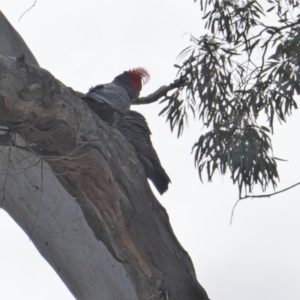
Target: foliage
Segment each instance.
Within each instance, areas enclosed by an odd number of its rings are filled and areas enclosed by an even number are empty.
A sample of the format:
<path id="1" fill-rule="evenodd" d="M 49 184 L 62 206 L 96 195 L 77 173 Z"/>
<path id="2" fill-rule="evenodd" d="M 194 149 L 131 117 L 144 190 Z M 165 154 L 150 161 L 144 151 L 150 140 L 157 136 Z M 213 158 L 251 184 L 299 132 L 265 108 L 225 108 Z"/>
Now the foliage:
<path id="1" fill-rule="evenodd" d="M 199 0 L 201 10 L 204 15 L 206 34 L 198 38 L 191 36 L 191 45 L 180 53 L 180 64 L 176 66 L 179 75 L 185 78 L 185 84 L 162 100 L 165 106 L 161 113 L 166 115 L 172 130 L 177 129 L 178 137 L 182 134 L 188 119 L 189 112 L 204 123 L 207 132 L 201 136 L 194 146 L 195 163 L 198 168 L 201 180 L 205 169 L 209 181 L 217 169 L 222 175 L 229 169 L 233 182 L 238 184 L 240 196 L 242 192 L 251 192 L 255 184 L 260 184 L 264 191 L 270 182 L 275 189 L 278 178 L 276 160 L 273 156 L 270 135 L 274 132 L 274 118 L 282 122 L 297 108 L 295 96 L 300 93 L 299 78 L 300 52 L 300 10 L 299 1 L 269 0 L 262 6 L 260 1 L 220 0 Z"/>

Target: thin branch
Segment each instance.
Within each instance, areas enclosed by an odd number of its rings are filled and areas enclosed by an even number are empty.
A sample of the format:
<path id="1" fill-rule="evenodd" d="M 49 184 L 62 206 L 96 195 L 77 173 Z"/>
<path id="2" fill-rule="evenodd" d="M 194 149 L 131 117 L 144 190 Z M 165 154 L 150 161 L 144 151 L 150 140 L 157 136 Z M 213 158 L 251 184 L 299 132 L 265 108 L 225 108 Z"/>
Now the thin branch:
<path id="1" fill-rule="evenodd" d="M 32 162 L 30 162 L 29 166 L 28 166 L 22 170 L 18 172 L 10 174 L 8 175 L 13 176 L 18 175 L 25 172 L 27 170 L 38 165 L 40 163 L 41 159 L 36 162 L 35 161 L 37 157 L 38 156 L 35 156 Z"/>
<path id="2" fill-rule="evenodd" d="M 284 192 L 297 186 L 298 185 L 300 185 L 300 182 L 297 183 L 291 186 L 277 192 L 272 193 L 268 194 L 258 195 L 247 195 L 243 197 L 241 197 L 237 200 L 232 209 L 230 221 L 230 225 L 232 225 L 233 217 L 235 209 L 238 203 L 242 200 L 244 200 L 250 198 L 269 198 L 273 196 Z"/>
<path id="3" fill-rule="evenodd" d="M 231 212 L 230 223 L 231 226 L 232 224 L 234 212 L 236 207 L 240 200 L 241 202 L 241 199 L 240 199 L 238 199 L 234 205 Z"/>
<path id="4" fill-rule="evenodd" d="M 29 11 L 34 7 L 37 1 L 38 0 L 35 0 L 32 6 L 29 8 L 24 12 L 22 14 L 18 20 L 19 23 L 21 19 L 28 11 Z"/>
<path id="5" fill-rule="evenodd" d="M 27 159 L 30 157 L 33 155 L 34 155 L 34 153 L 30 153 L 28 156 L 24 157 L 21 157 L 23 158 L 19 160 L 11 165 L 11 167 L 13 167 L 24 160 L 28 161 L 29 163 L 31 162 Z M 19 150 L 18 153 L 20 154 Z"/>
<path id="6" fill-rule="evenodd" d="M 2 134 L 0 136 L 0 145 L 7 146 L 9 146 L 11 143 L 11 134 L 10 130 L 8 131 L 6 132 L 8 133 Z"/>
<path id="7" fill-rule="evenodd" d="M 0 205 L 0 209 L 2 207 L 5 200 L 5 192 L 7 180 L 9 174 L 8 174 L 10 166 L 10 162 L 12 146 L 12 141 L 11 132 L 10 134 L 10 142 L 8 154 L 7 167 L 5 173 L 4 179 L 4 183 L 2 188 L 1 191 L 3 191 L 3 198 Z"/>
<path id="8" fill-rule="evenodd" d="M 247 195 L 239 199 L 239 200 L 243 200 L 249 198 L 262 198 L 266 197 L 269 198 L 273 196 L 286 191 L 293 188 L 298 185 L 300 184 L 300 182 L 297 183 L 291 186 L 277 192 L 272 193 L 263 195 Z"/>
<path id="9" fill-rule="evenodd" d="M 158 90 L 151 94 L 146 97 L 142 97 L 134 100 L 132 104 L 135 105 L 147 104 L 152 103 L 157 101 L 162 97 L 166 96 L 167 93 L 171 90 L 179 87 L 185 84 L 186 78 L 184 77 L 180 77 L 180 78 L 176 80 L 172 83 L 169 85 L 160 87 Z"/>
<path id="10" fill-rule="evenodd" d="M 38 207 L 35 218 L 32 228 L 30 232 L 29 237 L 31 239 L 33 231 L 35 227 L 38 217 L 38 216 L 40 209 L 42 201 L 43 195 L 43 160 L 41 160 L 41 190 L 40 199 Z"/>
<path id="11" fill-rule="evenodd" d="M 161 98 L 165 96 L 166 96 L 167 93 L 173 89 L 177 88 L 185 84 L 186 80 L 187 79 L 183 76 L 182 76 L 178 79 L 174 80 L 174 82 L 168 85 L 161 86 L 158 90 L 151 94 L 145 97 L 138 98 L 134 100 L 133 100 L 132 104 L 134 105 L 149 104 L 157 101 Z M 86 94 L 76 91 L 74 91 L 75 94 L 80 98 L 81 98 Z"/>
<path id="12" fill-rule="evenodd" d="M 11 140 L 13 141 L 9 140 L 11 139 L 11 134 L 9 130 L 7 133 L 3 134 L 0 135 L 0 145 L 3 146 L 9 146 L 11 145 L 17 148 L 18 149 L 24 150 L 25 151 L 30 152 L 30 149 L 27 147 L 21 146 L 16 144 L 15 141 Z"/>

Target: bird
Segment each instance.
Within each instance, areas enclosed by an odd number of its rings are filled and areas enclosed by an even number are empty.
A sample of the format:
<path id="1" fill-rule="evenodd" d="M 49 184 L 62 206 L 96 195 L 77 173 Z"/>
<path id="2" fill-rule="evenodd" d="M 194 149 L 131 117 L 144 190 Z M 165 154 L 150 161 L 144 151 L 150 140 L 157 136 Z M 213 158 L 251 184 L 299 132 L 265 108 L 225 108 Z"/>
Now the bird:
<path id="1" fill-rule="evenodd" d="M 161 164 L 158 156 L 152 144 L 150 136 L 151 132 L 144 116 L 137 111 L 129 110 L 124 116 L 115 122 L 114 121 L 113 127 L 117 129 L 124 137 L 135 151 L 139 160 L 144 167 L 147 178 L 150 179 L 158 191 L 161 195 L 168 190 L 168 186 L 171 181 L 169 177 L 164 169 Z"/>
<path id="2" fill-rule="evenodd" d="M 140 67 L 138 68 L 130 69 L 115 77 L 113 81 L 110 83 L 96 85 L 95 87 L 90 88 L 89 92 L 85 94 L 82 98 L 87 104 L 89 108 L 95 112 L 101 119 L 110 124 L 119 119 L 127 113 L 130 108 L 131 104 L 134 99 L 138 98 L 143 85 L 147 83 L 150 78 L 149 73 L 144 68 Z"/>

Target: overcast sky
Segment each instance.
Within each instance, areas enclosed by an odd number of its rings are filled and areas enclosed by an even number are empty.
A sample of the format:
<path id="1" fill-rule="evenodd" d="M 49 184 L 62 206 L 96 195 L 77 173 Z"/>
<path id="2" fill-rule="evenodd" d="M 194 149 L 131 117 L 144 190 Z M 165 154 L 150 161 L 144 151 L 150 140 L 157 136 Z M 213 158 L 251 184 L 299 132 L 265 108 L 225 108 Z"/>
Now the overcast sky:
<path id="1" fill-rule="evenodd" d="M 228 178 L 216 176 L 213 183 L 201 183 L 193 163 L 191 148 L 202 129 L 201 124 L 191 122 L 190 127 L 179 140 L 171 132 L 163 117 L 157 116 L 163 106 L 157 103 L 132 108 L 144 113 L 152 132 L 152 140 L 163 165 L 172 180 L 168 193 L 157 197 L 168 211 L 175 234 L 192 258 L 199 280 L 212 300 L 300 300 L 300 244 L 299 239 L 300 217 L 300 187 L 271 198 L 241 201 L 236 209 L 232 227 L 229 223 L 232 208 L 238 196 L 237 187 L 233 186 Z M 192 0 L 64 0 L 38 0 L 34 8 L 18 20 L 22 13 L 33 4 L 34 0 L 1 0 L 1 10 L 24 39 L 42 67 L 50 71 L 60 81 L 78 91 L 85 92 L 93 85 L 110 81 L 125 70 L 140 66 L 145 67 L 152 76 L 140 95 L 147 95 L 162 85 L 171 83 L 175 78 L 176 70 L 173 66 L 180 51 L 189 45 L 189 32 L 196 35 L 205 33 L 198 2 L 194 4 Z M 2 209 L 0 215 L 0 300 L 51 300 L 56 299 L 69 300 L 74 299 L 57 275 L 35 249 L 29 239 Z M 289 160 L 278 164 L 281 177 L 279 189 L 285 188 L 299 181 L 300 163 L 299 150 L 299 112 L 295 112 L 286 125 L 275 126 L 274 155 Z"/>

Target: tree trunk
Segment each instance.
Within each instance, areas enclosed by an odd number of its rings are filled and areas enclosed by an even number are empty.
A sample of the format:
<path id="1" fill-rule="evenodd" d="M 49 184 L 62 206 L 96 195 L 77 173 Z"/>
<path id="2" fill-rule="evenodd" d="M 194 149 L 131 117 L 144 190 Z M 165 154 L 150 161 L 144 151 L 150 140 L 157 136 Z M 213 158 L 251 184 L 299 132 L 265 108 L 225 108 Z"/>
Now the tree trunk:
<path id="1" fill-rule="evenodd" d="M 166 211 L 155 198 L 149 186 L 143 169 L 135 154 L 120 133 L 97 118 L 80 99 L 75 92 L 58 81 L 48 72 L 27 62 L 38 64 L 25 44 L 4 17 L 0 14 L 0 28 L 6 28 L 6 34 L 0 34 L 0 54 L 14 56 L 26 53 L 25 60 L 0 56 L 0 125 L 11 130 L 1 136 L 0 143 L 4 145 L 1 149 L 3 195 L 2 206 L 30 237 L 40 252 L 56 271 L 76 298 L 89 300 L 98 299 L 152 299 L 197 300 L 208 299 L 207 294 L 197 281 L 192 263 L 188 255 L 178 242 L 171 228 Z"/>

